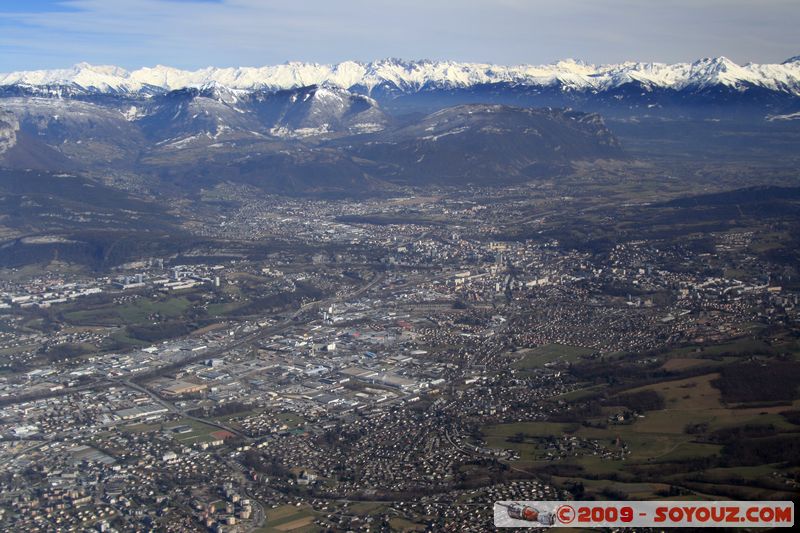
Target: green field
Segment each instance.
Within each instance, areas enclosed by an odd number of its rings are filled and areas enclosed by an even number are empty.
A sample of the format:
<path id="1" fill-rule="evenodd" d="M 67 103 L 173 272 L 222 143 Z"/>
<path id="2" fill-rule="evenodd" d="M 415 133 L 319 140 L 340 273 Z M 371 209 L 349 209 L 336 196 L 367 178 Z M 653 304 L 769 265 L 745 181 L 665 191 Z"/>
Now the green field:
<path id="1" fill-rule="evenodd" d="M 120 430 L 127 433 L 142 433 L 159 430 L 164 426 L 160 423 L 151 424 L 143 423 L 135 423 L 126 425 L 120 427 Z"/>
<path id="2" fill-rule="evenodd" d="M 245 306 L 247 304 L 243 302 L 228 302 L 226 303 L 217 303 L 209 304 L 206 309 L 208 315 L 213 317 L 216 316 L 224 316 L 234 312 L 239 309 Z"/>
<path id="3" fill-rule="evenodd" d="M 173 437 L 179 442 L 183 444 L 191 444 L 199 442 L 209 442 L 217 439 L 210 434 L 221 430 L 218 428 L 195 420 L 183 418 L 175 422 L 164 426 L 168 429 L 181 425 L 187 425 L 192 428 L 192 432 L 181 434 L 177 433 L 173 433 Z"/>
<path id="4" fill-rule="evenodd" d="M 518 433 L 522 433 L 533 436 L 541 436 L 560 435 L 566 433 L 575 433 L 579 428 L 578 424 L 548 422 L 519 422 L 517 423 L 501 424 L 484 426 L 481 431 L 486 437 L 497 438 L 504 438 L 514 435 Z"/>
<path id="5" fill-rule="evenodd" d="M 221 430 L 218 428 L 192 419 L 182 418 L 181 419 L 164 423 L 150 424 L 133 424 L 120 427 L 122 431 L 133 433 L 140 433 L 152 431 L 166 431 L 170 432 L 174 439 L 183 444 L 189 445 L 200 442 L 209 442 L 217 439 L 210 434 Z M 179 433 L 171 432 L 172 428 L 183 425 L 190 426 L 193 431 L 186 433 Z"/>
<path id="6" fill-rule="evenodd" d="M 566 401 L 576 401 L 593 396 L 607 388 L 607 384 L 599 384 L 578 389 L 558 396 L 558 399 Z"/>
<path id="7" fill-rule="evenodd" d="M 120 349 L 129 348 L 138 348 L 145 347 L 151 344 L 151 343 L 134 338 L 126 335 L 124 328 L 110 334 L 109 340 Z"/>
<path id="8" fill-rule="evenodd" d="M 358 502 L 351 504 L 348 508 L 348 513 L 360 516 L 375 515 L 379 515 L 386 511 L 387 507 L 385 503 L 377 502 Z"/>
<path id="9" fill-rule="evenodd" d="M 263 409 L 247 409 L 233 413 L 218 416 L 214 416 L 209 419 L 214 421 L 214 422 L 226 424 L 232 420 L 238 418 L 243 418 L 256 415 L 263 411 Z"/>
<path id="10" fill-rule="evenodd" d="M 398 517 L 394 517 L 389 520 L 389 524 L 393 532 L 394 531 L 400 531 L 404 532 L 413 531 L 427 531 L 427 527 L 423 524 L 419 524 L 415 523 L 403 518 Z"/>
<path id="11" fill-rule="evenodd" d="M 711 430 L 727 427 L 749 424 L 767 425 L 772 424 L 781 429 L 792 429 L 796 427 L 777 414 L 791 407 L 780 405 L 768 407 L 729 408 L 722 403 L 720 391 L 711 384 L 719 376 L 715 372 L 686 379 L 667 381 L 632 389 L 626 392 L 650 390 L 658 392 L 665 399 L 666 409 L 649 413 L 635 424 L 635 429 L 640 432 L 675 433 L 682 433 L 688 423 L 708 423 Z M 800 402 L 794 401 L 795 406 Z"/>
<path id="12" fill-rule="evenodd" d="M 291 428 L 295 428 L 299 427 L 304 426 L 306 422 L 304 418 L 299 415 L 295 413 L 289 412 L 281 413 L 275 416 L 277 419 Z"/>
<path id="13" fill-rule="evenodd" d="M 66 321 L 74 325 L 127 325 L 148 322 L 152 322 L 151 317 L 158 315 L 161 320 L 181 318 L 185 312 L 191 308 L 192 304 L 185 296 L 170 296 L 163 298 L 139 298 L 121 305 L 110 303 L 99 305 L 91 308 L 64 312 L 63 316 Z"/>
<path id="14" fill-rule="evenodd" d="M 780 413 L 790 409 L 800 409 L 800 399 L 788 404 L 751 407 L 729 407 L 722 402 L 721 394 L 714 384 L 720 373 L 711 372 L 682 379 L 670 379 L 637 387 L 630 387 L 614 394 L 631 394 L 655 392 L 663 399 L 664 408 L 645 412 L 623 423 L 610 422 L 607 418 L 626 409 L 607 400 L 600 402 L 601 415 L 589 418 L 583 423 L 525 422 L 483 426 L 480 431 L 489 447 L 516 450 L 520 459 L 510 464 L 523 469 L 543 470 L 549 473 L 573 472 L 561 480 L 563 487 L 568 488 L 568 482 L 582 481 L 588 495 L 602 498 L 606 489 L 629 498 L 656 498 L 668 493 L 669 486 L 679 487 L 679 494 L 668 494 L 688 498 L 765 497 L 772 490 L 774 495 L 791 490 L 777 478 L 775 472 L 788 472 L 785 464 L 704 469 L 690 465 L 687 470 L 680 465 L 725 464 L 716 461 L 723 455 L 723 444 L 708 439 L 715 431 L 741 427 L 770 427 L 784 435 L 800 434 L 800 427 L 790 422 Z M 563 451 L 548 456 L 548 447 L 554 443 L 540 439 L 551 436 L 560 439 L 564 436 L 577 437 L 577 442 L 585 445 L 562 455 Z M 595 394 L 603 391 L 608 385 L 599 384 L 561 396 L 560 400 L 579 402 Z M 583 440 L 595 441 L 606 451 L 620 450 L 619 441 L 628 451 L 622 461 L 618 456 L 604 457 Z M 743 343 L 717 347 L 716 353 L 730 352 L 731 347 L 765 349 L 757 344 Z"/>
<path id="15" fill-rule="evenodd" d="M 283 532 L 306 533 L 318 531 L 320 528 L 313 524 L 316 514 L 310 506 L 306 505 L 299 506 L 289 505 L 283 505 L 273 509 L 266 509 L 266 520 L 264 526 L 256 530 L 257 533 L 278 533 Z"/>
<path id="16" fill-rule="evenodd" d="M 593 350 L 586 348 L 556 344 L 549 344 L 530 349 L 520 350 L 513 355 L 517 356 L 521 355 L 520 359 L 514 363 L 513 367 L 522 370 L 530 370 L 542 368 L 547 364 L 556 362 L 567 363 L 578 361 L 583 356 L 591 354 Z"/>
<path id="17" fill-rule="evenodd" d="M 543 461 L 543 452 L 536 446 L 527 442 L 510 442 L 508 438 L 520 434 L 531 437 L 545 437 L 554 436 L 558 437 L 568 433 L 573 434 L 577 429 L 577 425 L 545 422 L 530 422 L 526 423 L 517 423 L 483 426 L 482 432 L 488 446 L 501 449 L 512 449 L 520 455 L 520 461 L 528 464 Z"/>
<path id="18" fill-rule="evenodd" d="M 530 422 L 485 426 L 481 428 L 488 445 L 492 447 L 516 449 L 519 453 L 523 462 L 533 462 L 541 460 L 541 455 L 532 444 L 525 442 L 509 442 L 508 438 L 518 434 L 522 434 L 531 437 L 541 437 L 571 435 L 588 439 L 594 439 L 610 445 L 619 437 L 631 450 L 630 460 L 646 461 L 660 459 L 668 454 L 679 453 L 689 456 L 702 455 L 718 452 L 719 446 L 708 447 L 691 443 L 692 438 L 681 433 L 657 432 L 643 432 L 637 427 L 640 422 L 628 425 L 610 425 L 606 428 L 585 427 L 576 424 L 541 422 Z M 575 459 L 580 463 L 593 463 L 596 459 L 593 455 Z M 604 464 L 617 463 L 607 460 L 602 460 Z"/>
<path id="19" fill-rule="evenodd" d="M 762 340 L 750 338 L 743 338 L 730 342 L 713 345 L 696 345 L 683 347 L 672 350 L 663 355 L 666 359 L 687 357 L 702 358 L 718 357 L 726 355 L 738 355 L 736 356 L 759 354 L 769 355 L 775 353 L 775 349 L 771 346 Z"/>

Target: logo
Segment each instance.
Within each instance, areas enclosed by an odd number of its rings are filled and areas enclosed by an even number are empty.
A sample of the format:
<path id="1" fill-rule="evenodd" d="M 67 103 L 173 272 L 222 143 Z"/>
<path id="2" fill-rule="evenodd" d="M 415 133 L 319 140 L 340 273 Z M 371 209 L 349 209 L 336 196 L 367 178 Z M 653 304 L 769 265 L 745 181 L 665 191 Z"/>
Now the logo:
<path id="1" fill-rule="evenodd" d="M 794 526 L 794 503 L 790 501 L 729 501 L 719 502 L 697 501 L 658 501 L 500 501 L 494 503 L 494 522 L 497 527 L 542 527 L 619 528 L 645 527 L 662 529 L 666 527 L 708 527 L 789 528 Z"/>
<path id="2" fill-rule="evenodd" d="M 560 523 L 565 524 L 569 524 L 573 522 L 575 518 L 576 514 L 574 508 L 569 505 L 562 505 L 557 509 L 556 514 Z"/>

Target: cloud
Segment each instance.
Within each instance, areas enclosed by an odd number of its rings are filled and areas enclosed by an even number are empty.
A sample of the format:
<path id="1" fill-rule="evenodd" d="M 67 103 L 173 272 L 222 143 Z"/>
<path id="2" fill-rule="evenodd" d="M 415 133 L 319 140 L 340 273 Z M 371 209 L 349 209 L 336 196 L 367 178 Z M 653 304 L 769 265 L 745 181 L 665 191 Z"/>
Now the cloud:
<path id="1" fill-rule="evenodd" d="M 206 66 L 261 65 L 293 60 L 336 62 L 347 59 L 368 60 L 384 57 L 447 59 L 510 63 L 543 63 L 570 56 L 600 63 L 627 59 L 667 61 L 690 60 L 701 56 L 725 55 L 737 61 L 777 62 L 798 52 L 793 34 L 800 21 L 800 3 L 781 0 L 767 0 L 757 3 L 735 0 L 664 0 L 657 2 L 626 0 L 460 0 L 406 0 L 402 3 L 376 0 L 312 0 L 301 2 L 246 0 L 61 0 L 29 9 L 0 10 L 0 71 L 65 66 L 79 61 L 118 64 L 129 68 L 160 63 L 188 69 Z"/>

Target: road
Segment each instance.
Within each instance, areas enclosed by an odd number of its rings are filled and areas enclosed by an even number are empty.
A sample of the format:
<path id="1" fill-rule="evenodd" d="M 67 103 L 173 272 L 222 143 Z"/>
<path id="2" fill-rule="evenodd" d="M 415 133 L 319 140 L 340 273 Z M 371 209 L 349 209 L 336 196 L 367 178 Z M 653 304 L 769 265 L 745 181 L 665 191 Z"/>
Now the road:
<path id="1" fill-rule="evenodd" d="M 225 425 L 212 420 L 207 419 L 190 415 L 184 410 L 180 409 L 170 402 L 163 399 L 148 389 L 128 380 L 119 380 L 120 384 L 137 391 L 147 394 L 155 402 L 166 408 L 172 413 L 178 414 L 187 419 L 192 420 L 224 430 L 229 432 L 248 441 L 253 440 L 246 436 L 237 430 Z"/>

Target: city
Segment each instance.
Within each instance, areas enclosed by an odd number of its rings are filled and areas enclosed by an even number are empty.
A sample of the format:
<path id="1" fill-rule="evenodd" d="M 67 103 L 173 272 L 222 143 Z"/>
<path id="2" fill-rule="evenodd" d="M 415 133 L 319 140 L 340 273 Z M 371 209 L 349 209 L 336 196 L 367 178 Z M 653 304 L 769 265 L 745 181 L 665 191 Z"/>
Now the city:
<path id="1" fill-rule="evenodd" d="M 389 527 L 486 529 L 492 516 L 477 503 L 537 494 L 554 500 L 590 487 L 573 465 L 597 460 L 618 466 L 652 452 L 644 443 L 620 435 L 641 430 L 664 410 L 664 394 L 619 394 L 589 408 L 585 401 L 604 389 L 636 390 L 637 372 L 648 369 L 667 383 L 680 378 L 710 379 L 742 349 L 757 359 L 798 348 L 791 334 L 800 319 L 794 271 L 768 260 L 753 247 L 766 230 L 732 228 L 702 235 L 709 252 L 699 253 L 684 239 L 635 240 L 616 244 L 599 253 L 566 247 L 546 234 L 553 227 L 542 213 L 527 222 L 543 236 L 522 240 L 501 237 L 527 212 L 542 210 L 535 190 L 521 203 L 518 186 L 484 195 L 440 190 L 436 196 L 405 196 L 391 202 L 250 201 L 219 224 L 204 222 L 201 232 L 220 231 L 226 239 L 255 242 L 279 236 L 284 246 L 262 258 L 154 257 L 120 266 L 106 276 L 90 277 L 55 268 L 43 276 L 16 271 L 3 282 L 3 352 L 8 359 L 0 384 L 4 521 L 14 529 L 85 528 L 237 531 L 274 523 L 368 531 Z M 717 445 L 703 443 L 681 426 L 668 443 L 691 458 L 708 456 Z M 625 370 L 606 384 L 590 377 L 598 360 Z M 616 483 L 618 493 L 628 494 L 626 485 L 657 492 L 662 483 Z M 795 474 L 778 469 L 773 474 L 792 482 L 784 490 L 797 491 Z M 669 490 L 688 491 L 691 485 L 678 480 Z M 413 223 L 386 222 L 393 217 L 417 218 Z"/>

